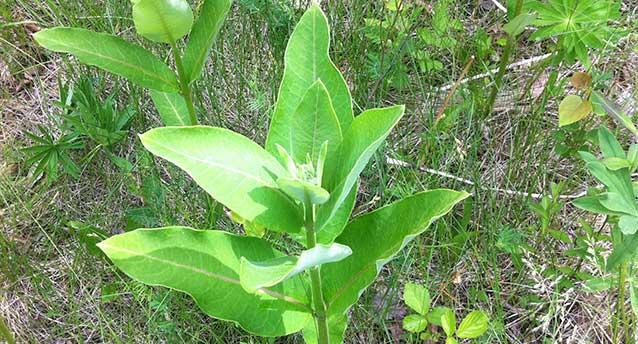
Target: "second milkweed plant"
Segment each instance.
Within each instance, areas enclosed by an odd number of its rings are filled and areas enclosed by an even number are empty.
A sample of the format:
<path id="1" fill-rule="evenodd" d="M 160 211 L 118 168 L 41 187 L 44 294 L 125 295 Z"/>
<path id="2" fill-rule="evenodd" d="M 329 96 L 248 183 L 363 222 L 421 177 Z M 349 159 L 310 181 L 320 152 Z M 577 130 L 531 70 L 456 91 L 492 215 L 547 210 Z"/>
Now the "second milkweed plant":
<path id="1" fill-rule="evenodd" d="M 231 4 L 231 0 L 207 0 L 203 2 L 196 21 L 187 0 L 132 0 L 132 14 L 137 33 L 141 36 L 154 42 L 170 45 L 175 67 L 175 72 L 151 52 L 138 45 L 129 42 L 115 35 L 96 32 L 80 28 L 60 27 L 42 30 L 34 35 L 35 40 L 44 47 L 53 51 L 73 54 L 82 62 L 124 77 L 140 86 L 150 89 L 150 94 L 161 117 L 163 124 L 172 126 L 187 125 L 194 125 L 198 123 L 192 92 L 192 84 L 199 78 L 213 44 Z M 178 43 L 185 35 L 189 35 L 183 54 L 180 54 Z"/>
<path id="2" fill-rule="evenodd" d="M 230 210 L 233 218 L 256 236 L 243 236 L 216 230 L 200 230 L 178 226 L 138 230 L 113 236 L 98 245 L 120 269 L 133 278 L 147 284 L 165 286 L 191 295 L 203 311 L 212 317 L 234 322 L 250 333 L 268 337 L 284 336 L 301 331 L 306 343 L 342 343 L 349 310 L 387 262 L 434 221 L 447 213 L 469 194 L 441 188 L 419 193 L 348 221 L 356 200 L 359 176 L 371 157 L 403 115 L 404 106 L 396 106 L 367 110 L 355 117 L 349 90 L 342 76 L 329 57 L 329 29 L 326 17 L 316 4 L 304 14 L 291 36 L 285 54 L 285 68 L 265 148 L 237 133 L 223 128 L 203 126 L 165 127 L 153 129 L 139 136 L 143 144 L 150 152 L 182 168 L 207 192 Z M 288 234 L 305 248 L 299 252 L 281 252 L 261 236 L 262 229 Z"/>

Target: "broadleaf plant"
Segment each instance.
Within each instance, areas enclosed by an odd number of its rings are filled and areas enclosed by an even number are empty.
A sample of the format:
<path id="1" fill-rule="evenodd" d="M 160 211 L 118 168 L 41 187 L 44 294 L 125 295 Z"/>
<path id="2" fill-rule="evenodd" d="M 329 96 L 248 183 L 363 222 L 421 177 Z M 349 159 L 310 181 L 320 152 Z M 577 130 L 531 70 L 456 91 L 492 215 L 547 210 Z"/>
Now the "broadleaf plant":
<path id="1" fill-rule="evenodd" d="M 155 42 L 169 44 L 175 66 L 174 70 L 151 52 L 142 47 L 111 34 L 96 32 L 80 28 L 59 27 L 42 30 L 34 35 L 35 40 L 44 47 L 55 52 L 69 53 L 77 57 L 80 62 L 97 67 L 126 78 L 132 82 L 151 90 L 151 96 L 162 119 L 164 125 L 196 125 L 198 122 L 192 94 L 192 84 L 200 75 L 207 57 L 231 4 L 231 0 L 205 0 L 201 8 L 198 18 L 194 22 L 192 9 L 186 0 L 132 0 L 132 16 L 138 35 Z M 188 38 L 183 57 L 180 53 L 178 43 L 187 34 Z"/>
<path id="2" fill-rule="evenodd" d="M 347 323 L 348 311 L 377 276 L 381 268 L 415 237 L 469 195 L 464 192 L 442 189 L 421 192 L 354 219 L 348 223 L 353 207 L 360 174 L 371 157 L 404 113 L 404 106 L 397 106 L 368 110 L 355 117 L 352 112 L 352 101 L 345 81 L 328 56 L 329 30 L 327 19 L 318 5 L 312 5 L 297 24 L 286 50 L 284 75 L 265 148 L 239 134 L 226 129 L 203 126 L 162 127 L 150 130 L 140 136 L 143 145 L 154 154 L 171 162 L 184 170 L 209 194 L 228 209 L 233 219 L 247 228 L 261 228 L 290 235 L 306 247 L 300 252 L 280 252 L 258 234 L 254 236 L 241 236 L 214 230 L 203 231 L 179 226 L 137 230 L 112 237 L 100 243 L 99 247 L 120 269 L 133 278 L 144 283 L 169 287 L 190 294 L 204 312 L 215 318 L 232 321 L 253 334 L 270 337 L 283 336 L 301 331 L 307 343 L 341 343 Z"/>

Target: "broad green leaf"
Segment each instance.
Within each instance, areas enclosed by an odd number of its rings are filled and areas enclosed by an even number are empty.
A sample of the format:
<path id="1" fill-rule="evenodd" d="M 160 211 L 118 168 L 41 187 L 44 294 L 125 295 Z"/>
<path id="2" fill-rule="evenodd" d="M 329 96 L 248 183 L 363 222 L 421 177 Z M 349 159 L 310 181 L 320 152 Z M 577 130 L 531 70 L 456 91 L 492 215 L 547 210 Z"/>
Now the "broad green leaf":
<path id="1" fill-rule="evenodd" d="M 413 314 L 405 317 L 402 322 L 404 330 L 414 333 L 418 333 L 424 331 L 427 326 L 427 321 L 423 315 L 417 314 Z"/>
<path id="2" fill-rule="evenodd" d="M 638 230 L 638 217 L 629 215 L 625 215 L 620 217 L 618 224 L 623 234 L 627 235 L 631 235 L 636 233 Z"/>
<path id="3" fill-rule="evenodd" d="M 620 194 L 615 192 L 607 192 L 602 194 L 602 198 L 600 200 L 601 204 L 611 211 L 638 216 L 638 211 L 636 207 L 635 201 L 632 201 L 631 195 L 627 195 L 630 197 L 624 197 Z"/>
<path id="4" fill-rule="evenodd" d="M 609 278 L 591 278 L 586 281 L 585 280 L 584 286 L 587 292 L 599 292 L 607 290 L 613 287 L 615 281 Z"/>
<path id="5" fill-rule="evenodd" d="M 579 121 L 583 118 L 591 113 L 593 109 L 592 105 L 590 101 L 581 99 L 578 95 L 570 95 L 565 98 L 559 105 L 559 126 L 565 126 Z"/>
<path id="6" fill-rule="evenodd" d="M 452 337 L 454 334 L 456 330 L 456 317 L 455 312 L 451 309 L 448 308 L 441 316 L 441 326 L 446 334 L 447 337 Z"/>
<path id="7" fill-rule="evenodd" d="M 321 80 L 317 80 L 310 87 L 304 95 L 295 111 L 289 119 L 289 125 L 271 128 L 268 139 L 281 145 L 292 157 L 295 162 L 305 162 L 307 154 L 311 157 L 311 161 L 317 162 L 322 145 L 327 141 L 328 145 L 327 156 L 333 155 L 342 139 L 341 128 L 332 105 L 329 94 Z"/>
<path id="8" fill-rule="evenodd" d="M 613 171 L 618 170 L 624 168 L 630 168 L 631 164 L 628 160 L 624 158 L 613 157 L 609 157 L 602 160 L 603 164 L 609 169 Z"/>
<path id="9" fill-rule="evenodd" d="M 429 291 L 423 286 L 412 283 L 408 283 L 405 285 L 403 297 L 405 304 L 418 313 L 425 316 L 429 311 L 431 301 Z"/>
<path id="10" fill-rule="evenodd" d="M 605 158 L 616 158 L 625 159 L 626 155 L 622 147 L 612 132 L 607 128 L 602 126 L 598 128 L 598 139 L 600 148 L 602 153 Z"/>
<path id="11" fill-rule="evenodd" d="M 163 43 L 172 43 L 180 39 L 190 32 L 193 22 L 193 15 L 192 10 L 186 0 L 133 0 L 133 6 L 132 14 L 135 27 L 139 35 L 153 41 Z"/>
<path id="12" fill-rule="evenodd" d="M 448 312 L 449 311 L 453 311 L 449 308 L 447 307 L 437 306 L 439 307 L 434 307 L 428 314 L 426 317 L 429 323 L 439 326 L 442 326 L 441 320 L 442 316 Z"/>
<path id="13" fill-rule="evenodd" d="M 527 26 L 529 26 L 537 17 L 533 14 L 525 13 L 517 16 L 507 23 L 503 28 L 505 32 L 512 36 L 517 36 L 523 32 Z"/>
<path id="14" fill-rule="evenodd" d="M 598 214 L 617 215 L 623 214 L 611 210 L 607 208 L 601 204 L 599 196 L 584 196 L 573 201 L 572 204 L 577 207 L 584 210 L 594 213 Z"/>
<path id="15" fill-rule="evenodd" d="M 262 336 L 281 336 L 299 331 L 311 319 L 310 315 L 301 309 L 307 309 L 308 300 L 306 296 L 307 281 L 300 275 L 272 288 L 265 288 L 254 294 L 248 293 L 241 287 L 239 277 L 240 257 L 258 261 L 273 259 L 283 255 L 262 239 L 240 236 L 220 231 L 202 231 L 184 227 L 168 227 L 155 229 L 142 229 L 114 236 L 97 244 L 117 267 L 133 278 L 145 284 L 163 286 L 187 293 L 194 298 L 199 307 L 207 314 L 216 318 L 235 322 L 247 331 Z"/>
<path id="16" fill-rule="evenodd" d="M 263 288 L 274 286 L 306 270 L 320 266 L 325 264 L 337 262 L 349 256 L 352 252 L 349 247 L 334 243 L 330 245 L 318 245 L 301 253 L 299 257 L 288 256 L 280 257 L 264 261 L 255 261 L 242 257 L 240 269 L 240 281 L 243 288 L 248 292 L 253 293 Z"/>
<path id="17" fill-rule="evenodd" d="M 638 250 L 638 234 L 633 234 L 631 235 L 624 235 L 621 242 L 615 245 L 611 254 L 607 260 L 606 269 L 609 273 L 621 264 L 635 257 Z"/>
<path id="18" fill-rule="evenodd" d="M 355 303 L 361 294 L 375 279 L 382 267 L 388 262 L 406 245 L 415 237 L 426 230 L 432 222 L 449 212 L 453 206 L 467 197 L 468 193 L 442 189 L 419 193 L 381 208 L 375 211 L 356 218 L 350 222 L 335 242 L 348 246 L 352 249 L 352 255 L 339 262 L 323 266 L 321 270 L 325 301 L 328 306 L 328 312 L 331 317 L 346 314 L 347 310 Z"/>
<path id="19" fill-rule="evenodd" d="M 297 24 L 287 44 L 284 60 L 285 66 L 283 78 L 281 83 L 266 145 L 267 150 L 274 153 L 276 151 L 275 144 L 279 144 L 286 148 L 290 145 L 283 138 L 287 137 L 284 133 L 290 131 L 296 111 L 306 92 L 320 78 L 329 93 L 334 110 L 340 124 L 341 129 L 345 134 L 353 119 L 352 101 L 346 82 L 339 71 L 329 58 L 329 32 L 328 21 L 319 6 L 315 4 L 308 9 Z"/>
<path id="20" fill-rule="evenodd" d="M 53 51 L 73 54 L 83 63 L 101 68 L 107 71 L 126 78 L 140 86 L 164 92 L 178 92 L 178 83 L 174 72 L 160 60 L 151 53 L 140 46 L 128 42 L 118 37 L 109 34 L 93 32 L 85 29 L 60 27 L 42 30 L 34 35 L 35 40 L 44 47 Z"/>
<path id="21" fill-rule="evenodd" d="M 638 136 L 638 130 L 632 121 L 631 117 L 622 111 L 611 101 L 598 91 L 592 91 L 592 97 L 593 103 L 600 106 L 617 122 L 624 126 L 634 134 Z"/>
<path id="22" fill-rule="evenodd" d="M 469 313 L 461 322 L 456 333 L 459 338 L 475 338 L 479 337 L 485 333 L 488 329 L 489 321 L 488 316 L 482 311 L 476 310 Z"/>
<path id="23" fill-rule="evenodd" d="M 188 38 L 188 42 L 185 49 L 183 58 L 184 66 L 189 81 L 192 82 L 199 78 L 216 37 L 230 8 L 232 0 L 205 0 L 202 6 L 197 19 Z"/>
<path id="24" fill-rule="evenodd" d="M 318 228 L 321 228 L 334 217 L 358 179 L 360 174 L 372 156 L 404 114 L 404 105 L 385 108 L 367 110 L 355 118 L 351 126 L 345 133 L 344 138 L 335 154 L 327 160 L 323 186 L 330 192 L 330 200 L 319 209 L 317 217 Z"/>
<path id="25" fill-rule="evenodd" d="M 226 129 L 203 126 L 193 126 L 189 127 L 166 127 L 153 129 L 140 136 L 142 143 L 150 152 L 171 162 L 187 172 L 196 182 L 214 198 L 247 221 L 262 225 L 273 231 L 299 232 L 303 222 L 300 207 L 277 187 L 276 178 L 288 176 L 287 172 L 274 157 L 248 138 Z"/>
<path id="26" fill-rule="evenodd" d="M 328 201 L 330 194 L 324 189 L 319 186 L 313 184 L 302 180 L 286 177 L 282 177 L 276 180 L 278 186 L 285 194 L 298 201 L 304 203 L 308 200 L 313 204 L 323 204 Z"/>
<path id="27" fill-rule="evenodd" d="M 184 98 L 179 93 L 168 93 L 151 90 L 150 93 L 152 99 L 159 113 L 163 123 L 166 126 L 185 126 L 192 125 L 195 123 L 191 123 L 189 112 Z"/>
<path id="28" fill-rule="evenodd" d="M 331 243 L 342 232 L 346 225 L 354 208 L 356 202 L 359 186 L 359 182 L 355 182 L 355 184 L 343 202 L 329 221 L 321 227 L 318 227 L 317 242 L 325 244 Z"/>

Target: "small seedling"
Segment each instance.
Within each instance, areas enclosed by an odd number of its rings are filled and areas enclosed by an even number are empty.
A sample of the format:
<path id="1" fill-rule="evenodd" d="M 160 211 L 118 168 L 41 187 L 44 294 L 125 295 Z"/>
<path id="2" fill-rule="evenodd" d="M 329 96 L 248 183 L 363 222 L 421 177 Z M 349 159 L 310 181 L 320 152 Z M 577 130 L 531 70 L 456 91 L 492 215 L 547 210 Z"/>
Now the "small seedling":
<path id="1" fill-rule="evenodd" d="M 437 335 L 426 331 L 429 324 L 442 327 L 446 335 L 445 344 L 457 344 L 459 339 L 469 339 L 481 337 L 487 330 L 489 325 L 489 320 L 487 316 L 484 312 L 476 310 L 469 313 L 461 322 L 457 329 L 456 316 L 453 310 L 447 307 L 439 307 L 431 308 L 431 298 L 428 290 L 423 286 L 412 283 L 408 283 L 405 287 L 403 297 L 405 304 L 417 313 L 406 316 L 403 320 L 403 327 L 407 332 L 418 334 L 421 340 L 434 339 Z"/>

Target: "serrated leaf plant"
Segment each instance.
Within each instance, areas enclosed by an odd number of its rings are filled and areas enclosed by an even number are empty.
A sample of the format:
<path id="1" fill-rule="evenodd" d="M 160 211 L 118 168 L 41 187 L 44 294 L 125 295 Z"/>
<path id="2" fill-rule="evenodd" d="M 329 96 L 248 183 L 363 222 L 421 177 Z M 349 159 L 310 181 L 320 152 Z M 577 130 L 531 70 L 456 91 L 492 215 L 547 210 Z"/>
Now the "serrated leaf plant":
<path id="1" fill-rule="evenodd" d="M 638 205 L 636 184 L 632 182 L 632 175 L 638 168 L 638 145 L 632 143 L 626 152 L 611 131 L 602 125 L 598 130 L 598 145 L 602 154 L 601 159 L 588 152 L 580 152 L 581 157 L 585 162 L 588 170 L 603 186 L 602 191 L 596 190 L 586 196 L 576 199 L 573 203 L 576 207 L 593 213 L 607 216 L 607 221 L 611 227 L 612 253 L 606 258 L 605 273 L 617 275 L 617 281 L 618 295 L 616 307 L 616 313 L 612 326 L 613 338 L 618 339 L 620 333 L 618 329 L 619 319 L 623 319 L 623 333 L 630 333 L 625 312 L 625 290 L 629 287 L 632 308 L 638 317 L 638 300 L 635 296 L 635 265 L 638 254 Z"/>
<path id="2" fill-rule="evenodd" d="M 608 25 L 612 21 L 620 17 L 620 2 L 612 0 L 557 0 L 537 1 L 526 1 L 526 7 L 536 12 L 537 16 L 533 23 L 538 29 L 529 38 L 533 40 L 541 40 L 553 37 L 558 38 L 558 47 L 569 61 L 578 59 L 585 65 L 590 66 L 589 49 L 602 49 L 614 35 L 613 29 Z"/>
<path id="3" fill-rule="evenodd" d="M 132 0 L 132 15 L 137 34 L 154 42 L 169 45 L 175 66 L 174 70 L 151 52 L 140 46 L 127 41 L 115 35 L 87 30 L 82 28 L 58 27 L 42 30 L 34 35 L 35 40 L 44 47 L 52 51 L 72 54 L 82 63 L 95 66 L 117 75 L 124 77 L 132 82 L 150 90 L 150 94 L 164 124 L 168 126 L 189 125 L 198 125 L 195 107 L 193 101 L 192 84 L 199 78 L 216 36 L 230 7 L 232 0 L 207 0 L 203 2 L 196 21 L 193 17 L 193 11 L 186 0 Z M 187 34 L 188 38 L 182 55 L 178 44 Z"/>
<path id="4" fill-rule="evenodd" d="M 469 313 L 461 322 L 457 327 L 456 315 L 452 309 L 447 307 L 437 307 L 431 308 L 431 298 L 428 290 L 424 286 L 413 283 L 407 283 L 404 288 L 403 298 L 406 305 L 417 313 L 406 316 L 403 320 L 403 329 L 411 333 L 420 334 L 420 339 L 425 340 L 439 340 L 435 334 L 426 332 L 427 326 L 432 325 L 441 326 L 446 336 L 445 344 L 459 344 L 458 338 L 465 339 L 477 338 L 481 336 L 487 331 L 489 324 L 489 318 L 483 311 L 475 310 Z"/>
<path id="5" fill-rule="evenodd" d="M 137 230 L 114 236 L 100 243 L 99 247 L 126 274 L 143 283 L 168 287 L 189 294 L 206 314 L 215 318 L 234 322 L 252 334 L 268 337 L 286 336 L 301 331 L 307 343 L 341 343 L 347 323 L 348 312 L 362 293 L 374 280 L 382 267 L 415 237 L 427 229 L 432 222 L 450 211 L 454 205 L 467 197 L 468 193 L 442 189 L 421 192 L 350 220 L 357 193 L 359 176 L 371 157 L 403 115 L 404 106 L 371 109 L 353 117 L 352 101 L 346 82 L 329 57 L 329 29 L 326 17 L 317 5 L 312 5 L 303 16 L 290 37 L 285 55 L 285 68 L 265 148 L 238 133 L 222 128 L 202 126 L 164 127 L 151 130 L 140 136 L 143 145 L 152 153 L 182 168 L 208 193 L 227 208 L 238 222 L 258 225 L 269 231 L 288 235 L 305 247 L 298 252 L 282 252 L 267 240 L 254 236 L 243 236 L 217 230 L 199 230 L 178 226 Z"/>

